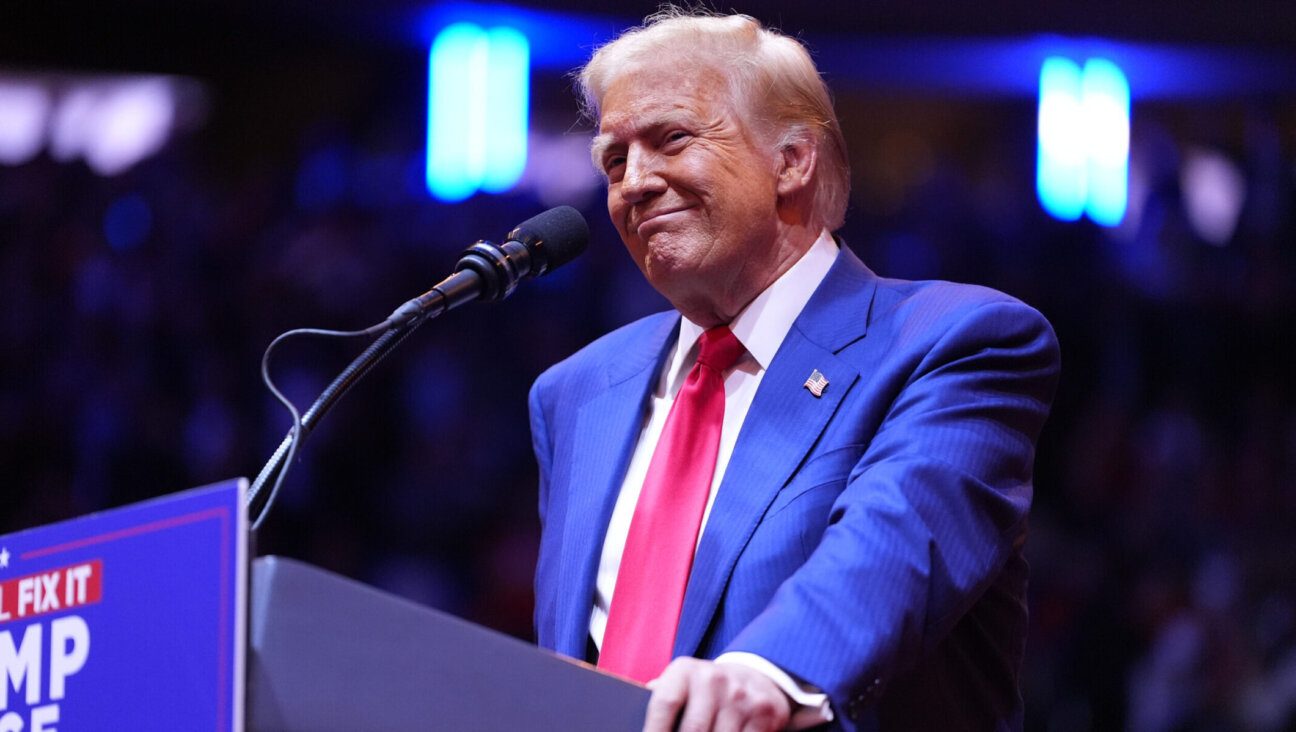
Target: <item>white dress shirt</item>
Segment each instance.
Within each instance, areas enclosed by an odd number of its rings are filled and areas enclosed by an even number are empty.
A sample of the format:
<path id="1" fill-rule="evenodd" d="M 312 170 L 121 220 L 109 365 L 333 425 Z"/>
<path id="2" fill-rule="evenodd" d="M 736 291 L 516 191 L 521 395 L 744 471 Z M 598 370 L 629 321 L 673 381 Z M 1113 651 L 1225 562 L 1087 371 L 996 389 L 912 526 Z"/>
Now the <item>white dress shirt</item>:
<path id="1" fill-rule="evenodd" d="M 731 321 L 729 328 L 747 350 L 725 375 L 725 410 L 714 474 L 699 533 L 699 541 L 746 416 L 759 384 L 790 328 L 834 262 L 839 250 L 830 233 L 825 230 L 802 257 Z M 620 563 L 635 508 L 654 451 L 675 398 L 697 358 L 702 327 L 684 318 L 681 322 L 678 340 L 666 361 L 651 399 L 650 409 L 636 445 L 607 530 L 599 564 L 589 631 L 595 645 L 601 647 Z M 791 730 L 810 726 L 833 719 L 826 695 L 799 683 L 765 659 L 748 653 L 725 653 L 716 662 L 744 663 L 768 675 L 800 706 L 795 709 Z"/>

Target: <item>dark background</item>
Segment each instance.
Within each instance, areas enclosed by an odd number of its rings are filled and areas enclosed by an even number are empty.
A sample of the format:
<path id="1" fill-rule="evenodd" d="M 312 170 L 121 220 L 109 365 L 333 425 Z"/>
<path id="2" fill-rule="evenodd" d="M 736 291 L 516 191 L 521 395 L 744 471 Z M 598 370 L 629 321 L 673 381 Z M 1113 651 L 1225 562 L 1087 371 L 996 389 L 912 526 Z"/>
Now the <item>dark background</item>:
<path id="1" fill-rule="evenodd" d="M 610 226 L 583 150 L 587 137 L 560 60 L 532 72 L 533 169 L 517 192 L 442 205 L 422 190 L 427 7 L 408 0 L 248 2 L 125 0 L 113 3 L 50 2 L 0 9 L 0 74 L 180 74 L 202 85 L 194 119 L 161 153 L 112 178 L 46 155 L 0 170 L 0 527 L 0 534 L 259 470 L 289 424 L 258 379 L 260 354 L 275 334 L 293 327 L 365 328 L 449 272 L 459 251 L 478 238 L 499 239 L 518 221 L 559 202 L 583 209 L 594 233 L 589 253 L 554 276 L 524 284 L 507 303 L 471 305 L 426 325 L 344 401 L 310 440 L 258 542 L 258 552 L 295 556 L 524 638 L 530 636 L 530 584 L 538 533 L 525 395 L 536 374 L 596 336 L 665 303 L 642 282 Z M 855 187 L 844 238 L 881 275 L 979 282 L 1034 304 L 1055 324 L 1064 355 L 1061 391 L 1039 447 L 1032 533 L 1032 632 L 1023 684 L 1030 730 L 1296 730 L 1296 422 L 1293 348 L 1296 283 L 1296 4 L 1287 2 L 1181 3 L 927 2 L 740 4 L 738 9 L 807 39 L 830 80 L 851 151 Z M 1135 73 L 1129 222 L 1116 229 L 1050 220 L 1034 198 L 1035 91 L 965 66 L 971 50 L 1027 44 L 1041 38 L 1089 39 L 1145 50 L 1169 83 L 1143 96 Z M 1230 163 L 1247 187 L 1236 229 L 1224 242 L 1206 242 L 1187 215 L 1184 172 L 1204 155 Z M 277 356 L 275 378 L 305 405 L 364 343 L 295 342 Z M 637 21 L 652 5 L 564 0 L 542 9 L 582 14 L 596 31 L 567 53 L 579 60 L 607 32 Z M 145 235 L 125 247 L 111 244 L 107 223 L 122 200 L 144 201 L 151 215 Z"/>

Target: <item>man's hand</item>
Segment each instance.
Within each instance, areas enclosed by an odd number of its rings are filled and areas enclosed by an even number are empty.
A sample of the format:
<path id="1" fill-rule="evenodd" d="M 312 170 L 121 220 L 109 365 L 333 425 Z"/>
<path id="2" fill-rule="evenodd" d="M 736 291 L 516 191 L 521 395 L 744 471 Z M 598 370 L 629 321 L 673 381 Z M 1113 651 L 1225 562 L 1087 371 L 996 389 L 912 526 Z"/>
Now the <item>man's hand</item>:
<path id="1" fill-rule="evenodd" d="M 652 691 L 643 732 L 670 732 L 673 728 L 683 732 L 773 732 L 783 729 L 789 723 L 792 702 L 774 682 L 760 672 L 739 664 L 722 664 L 686 657 L 675 658 L 658 678 L 647 684 Z M 672 726 L 678 717 L 680 721 L 677 728 Z"/>

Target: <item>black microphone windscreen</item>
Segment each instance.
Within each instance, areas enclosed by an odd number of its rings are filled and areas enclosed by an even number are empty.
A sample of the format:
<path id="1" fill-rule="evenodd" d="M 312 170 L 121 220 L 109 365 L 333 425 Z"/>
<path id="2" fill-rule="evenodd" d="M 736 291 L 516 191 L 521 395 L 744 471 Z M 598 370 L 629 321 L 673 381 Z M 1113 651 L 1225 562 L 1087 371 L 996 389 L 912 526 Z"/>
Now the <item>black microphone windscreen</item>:
<path id="1" fill-rule="evenodd" d="M 563 205 L 547 210 L 519 224 L 507 237 L 507 241 L 517 241 L 525 244 L 540 266 L 532 267 L 531 276 L 546 273 L 570 261 L 583 252 L 588 247 L 589 229 L 581 213 L 572 207 Z"/>

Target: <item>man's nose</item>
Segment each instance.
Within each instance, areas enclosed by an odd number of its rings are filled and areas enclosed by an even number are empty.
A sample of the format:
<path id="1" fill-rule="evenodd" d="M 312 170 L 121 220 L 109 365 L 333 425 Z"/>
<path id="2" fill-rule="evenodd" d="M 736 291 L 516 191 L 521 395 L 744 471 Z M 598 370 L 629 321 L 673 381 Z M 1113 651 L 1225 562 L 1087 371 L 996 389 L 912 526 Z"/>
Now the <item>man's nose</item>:
<path id="1" fill-rule="evenodd" d="M 665 191 L 665 181 L 660 171 L 661 159 L 655 152 L 634 145 L 627 153 L 626 167 L 620 187 L 622 195 L 631 203 L 636 203 Z"/>

